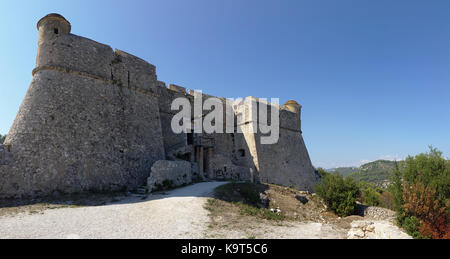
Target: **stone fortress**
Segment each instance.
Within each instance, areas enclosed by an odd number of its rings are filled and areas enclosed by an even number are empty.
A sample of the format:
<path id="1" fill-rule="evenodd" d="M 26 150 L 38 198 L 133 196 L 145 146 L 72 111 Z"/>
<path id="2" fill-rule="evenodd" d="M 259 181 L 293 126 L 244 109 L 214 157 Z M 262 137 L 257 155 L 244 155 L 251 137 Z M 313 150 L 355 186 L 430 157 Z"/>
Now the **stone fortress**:
<path id="1" fill-rule="evenodd" d="M 278 143 L 270 145 L 260 145 L 261 133 L 187 133 L 175 134 L 171 129 L 171 120 L 177 112 L 170 109 L 174 98 L 184 97 L 193 102 L 193 91 L 172 84 L 168 86 L 157 79 L 155 66 L 137 57 L 86 38 L 71 34 L 71 25 L 62 15 L 50 14 L 41 19 L 36 26 L 39 32 L 36 67 L 32 72 L 33 78 L 19 111 L 4 144 L 0 146 L 0 198 L 37 197 L 65 193 L 135 190 L 146 185 L 150 191 L 168 185 L 176 186 L 198 181 L 217 180 L 236 180 L 272 183 L 310 191 L 317 179 L 302 137 L 300 114 L 301 107 L 296 101 L 290 101 L 280 108 L 280 137 Z M 234 126 L 244 128 L 250 125 L 247 114 L 243 114 L 244 122 Z M 248 113 L 250 109 L 243 109 L 244 113 Z"/>

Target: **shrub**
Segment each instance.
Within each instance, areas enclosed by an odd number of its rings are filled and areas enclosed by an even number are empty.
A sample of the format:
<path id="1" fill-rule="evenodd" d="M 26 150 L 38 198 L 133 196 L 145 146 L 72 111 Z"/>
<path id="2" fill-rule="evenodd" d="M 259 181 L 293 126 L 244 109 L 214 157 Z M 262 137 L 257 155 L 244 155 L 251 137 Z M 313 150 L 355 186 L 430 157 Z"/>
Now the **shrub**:
<path id="1" fill-rule="evenodd" d="M 441 152 L 430 146 L 430 152 L 420 154 L 413 157 L 409 156 L 405 162 L 405 167 L 400 171 L 396 165 L 389 190 L 392 195 L 394 204 L 394 208 L 397 212 L 397 218 L 400 225 L 411 235 L 415 238 L 450 238 L 450 162 L 443 157 Z"/>
<path id="2" fill-rule="evenodd" d="M 381 194 L 371 188 L 367 188 L 367 189 L 363 191 L 363 203 L 369 206 L 379 206 L 380 204 L 380 202 Z"/>
<path id="3" fill-rule="evenodd" d="M 348 178 L 344 179 L 343 176 L 337 173 L 327 174 L 322 178 L 322 181 L 315 186 L 315 191 L 325 202 L 330 209 L 340 216 L 347 216 L 355 213 L 356 201 L 361 195 L 359 188 L 352 178 Z"/>
<path id="4" fill-rule="evenodd" d="M 318 169 L 317 167 L 316 173 L 320 175 L 321 178 L 323 178 L 327 175 L 329 175 L 329 173 L 324 169 L 319 167 Z"/>
<path id="5" fill-rule="evenodd" d="M 380 206 L 386 208 L 393 210 L 394 210 L 395 206 L 394 199 L 393 195 L 388 191 L 386 191 L 382 193 L 380 197 Z"/>
<path id="6" fill-rule="evenodd" d="M 418 230 L 420 226 L 420 223 L 418 218 L 413 216 L 404 216 L 406 217 L 402 217 L 398 220 L 401 222 L 401 225 L 406 232 L 414 238 L 417 239 L 422 238 L 422 236 L 420 232 Z"/>
<path id="7" fill-rule="evenodd" d="M 429 186 L 425 186 L 422 182 L 418 182 L 410 186 L 407 182 L 404 185 L 403 200 L 405 202 L 403 206 L 407 214 L 412 216 L 418 218 L 421 223 L 419 229 L 423 237 L 438 239 L 450 237 L 450 221 L 447 209 L 450 205 L 449 200 L 444 206 L 437 197 L 436 190 Z"/>
<path id="8" fill-rule="evenodd" d="M 8 135 L 1 135 L 0 133 L 0 144 L 3 144 L 7 136 Z"/>

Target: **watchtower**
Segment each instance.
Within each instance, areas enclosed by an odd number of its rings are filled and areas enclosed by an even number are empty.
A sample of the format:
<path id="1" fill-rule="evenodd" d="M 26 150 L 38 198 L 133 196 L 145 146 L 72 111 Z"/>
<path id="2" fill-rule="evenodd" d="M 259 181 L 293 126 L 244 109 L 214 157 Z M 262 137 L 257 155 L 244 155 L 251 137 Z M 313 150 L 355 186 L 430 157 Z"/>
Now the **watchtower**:
<path id="1" fill-rule="evenodd" d="M 37 67 L 41 64 L 41 49 L 45 43 L 50 43 L 58 37 L 62 35 L 66 35 L 70 33 L 71 29 L 71 24 L 61 15 L 55 13 L 51 13 L 40 19 L 37 24 L 37 28 L 39 32 L 38 41 L 38 48 L 37 59 L 36 63 Z"/>
<path id="2" fill-rule="evenodd" d="M 299 114 L 297 116 L 298 124 L 298 128 L 301 132 L 301 110 L 302 106 L 297 102 L 293 100 L 290 100 L 286 102 L 284 106 L 285 108 L 286 109 L 294 113 L 295 113 Z"/>

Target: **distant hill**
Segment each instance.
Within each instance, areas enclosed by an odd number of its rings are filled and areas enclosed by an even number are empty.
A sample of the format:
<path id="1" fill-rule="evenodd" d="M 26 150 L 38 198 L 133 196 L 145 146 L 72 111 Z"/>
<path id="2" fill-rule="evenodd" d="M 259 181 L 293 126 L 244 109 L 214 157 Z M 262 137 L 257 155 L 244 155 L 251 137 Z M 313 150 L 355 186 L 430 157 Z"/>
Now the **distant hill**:
<path id="1" fill-rule="evenodd" d="M 363 181 L 373 183 L 379 185 L 386 183 L 390 178 L 394 170 L 395 166 L 395 162 L 386 160 L 378 160 L 373 162 L 367 163 L 358 168 L 354 167 L 347 167 L 333 168 L 326 171 L 333 172 L 338 172 L 345 177 L 351 177 L 358 181 Z M 404 163 L 403 161 L 399 161 L 399 167 L 403 167 Z"/>
<path id="2" fill-rule="evenodd" d="M 355 172 L 360 168 L 356 167 L 339 167 L 337 168 L 328 169 L 325 171 L 332 172 L 338 172 L 345 177 Z"/>

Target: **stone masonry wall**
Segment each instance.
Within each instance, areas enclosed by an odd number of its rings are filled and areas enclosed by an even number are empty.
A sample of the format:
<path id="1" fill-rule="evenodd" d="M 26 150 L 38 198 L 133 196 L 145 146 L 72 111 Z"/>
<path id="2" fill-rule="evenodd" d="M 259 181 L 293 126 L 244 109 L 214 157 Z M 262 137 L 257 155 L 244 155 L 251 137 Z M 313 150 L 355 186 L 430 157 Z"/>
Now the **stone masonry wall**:
<path id="1" fill-rule="evenodd" d="M 157 79 L 155 66 L 139 58 L 119 50 L 114 50 L 109 46 L 70 33 L 71 25 L 61 15 L 51 14 L 38 21 L 39 36 L 37 57 L 32 81 L 4 144 L 0 146 L 0 198 L 45 196 L 60 193 L 73 193 L 91 191 L 111 191 L 137 188 L 145 184 L 148 178 L 164 182 L 165 165 L 177 165 L 171 175 L 177 179 L 178 171 L 189 176 L 183 184 L 191 181 L 205 179 L 261 181 L 310 190 L 317 180 L 302 136 L 300 122 L 300 106 L 294 102 L 288 110 L 280 110 L 281 129 L 279 143 L 271 145 L 260 145 L 260 133 L 206 133 L 190 135 L 190 142 L 186 133 L 176 134 L 171 131 L 171 120 L 177 112 L 171 110 L 172 101 L 179 97 L 187 97 L 193 106 L 193 92 L 176 85 L 166 85 Z M 241 125 L 236 122 L 238 114 L 234 114 L 235 130 L 241 128 L 245 131 L 251 124 L 249 107 L 243 106 L 242 115 L 245 119 Z M 152 175 L 152 168 L 157 161 L 159 166 L 153 170 L 159 174 Z M 213 96 L 203 95 L 203 102 Z M 204 116 L 210 111 L 202 111 Z"/>
<path id="2" fill-rule="evenodd" d="M 13 156 L 13 165 L 0 165 L 0 178 L 5 180 L 0 181 L 0 197 L 42 196 L 51 194 L 55 192 L 62 193 L 132 189 L 145 184 L 153 163 L 165 158 L 158 102 L 158 97 L 154 92 L 156 85 L 155 66 L 122 51 L 113 51 L 109 46 L 71 34 L 43 34 L 42 24 L 39 33 L 47 38 L 39 39 L 37 66 L 33 71 L 33 79 L 5 142 L 10 150 L 9 157 Z"/>

